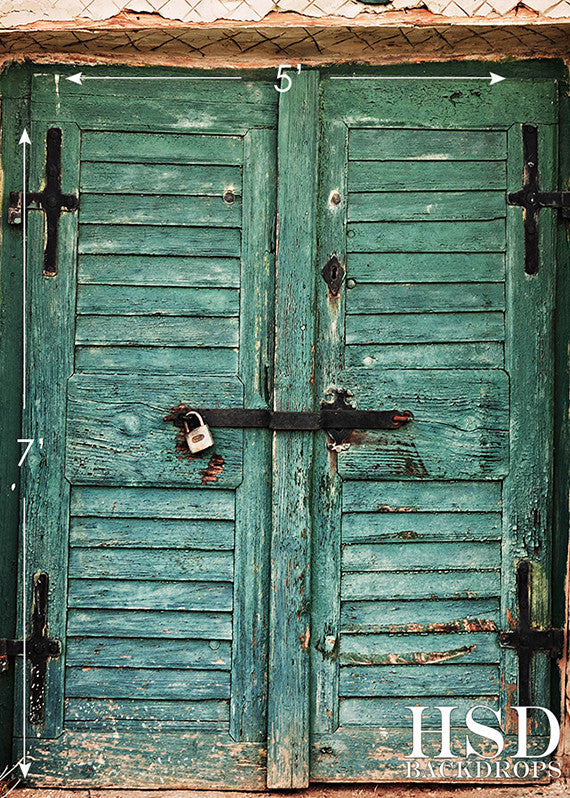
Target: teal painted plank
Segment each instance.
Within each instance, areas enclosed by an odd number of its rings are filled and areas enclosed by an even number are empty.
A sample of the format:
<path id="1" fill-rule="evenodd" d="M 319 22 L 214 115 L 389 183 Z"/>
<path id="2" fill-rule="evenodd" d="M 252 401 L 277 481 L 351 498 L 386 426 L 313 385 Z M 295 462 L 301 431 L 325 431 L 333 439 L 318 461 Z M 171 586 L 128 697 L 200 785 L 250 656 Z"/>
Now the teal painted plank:
<path id="1" fill-rule="evenodd" d="M 123 224 L 127 225 L 178 226 L 241 227 L 241 202 L 238 197 L 233 203 L 225 202 L 222 197 L 190 197 L 151 195 L 108 195 L 82 194 L 80 209 L 80 222 L 84 224 L 100 224 L 104 225 Z"/>
<path id="2" fill-rule="evenodd" d="M 421 221 L 456 220 L 488 220 L 502 218 L 506 216 L 505 193 L 498 191 L 474 191 L 454 192 L 450 191 L 432 192 L 382 192 L 357 193 L 353 192 L 349 195 L 347 219 L 352 222 Z"/>
<path id="3" fill-rule="evenodd" d="M 172 611 L 152 612 L 128 610 L 85 610 L 69 609 L 68 614 L 68 632 L 69 636 L 110 637 L 116 636 L 140 639 L 142 629 L 151 629 L 153 639 L 181 639 L 198 638 L 208 640 L 231 640 L 231 614 L 210 612 L 176 612 Z"/>
<path id="4" fill-rule="evenodd" d="M 475 342 L 477 343 L 436 344 L 376 345 L 346 346 L 345 359 L 346 367 L 375 369 L 396 368 L 479 368 L 483 367 L 500 368 L 504 367 L 504 346 L 498 342 Z"/>
<path id="5" fill-rule="evenodd" d="M 435 160 L 482 161 L 506 159 L 506 134 L 502 131 L 395 129 L 375 129 L 358 128 L 349 130 L 349 159 L 354 160 L 396 160 L 400 161 L 415 160 L 424 161 Z"/>
<path id="6" fill-rule="evenodd" d="M 237 350 L 228 348 L 188 347 L 184 346 L 174 347 L 152 346 L 143 347 L 131 346 L 77 346 L 75 363 L 77 373 L 121 373 L 145 375 L 173 375 L 228 376 L 237 374 Z"/>
<path id="7" fill-rule="evenodd" d="M 76 341 L 80 344 L 99 345 L 112 344 L 144 344 L 179 347 L 184 346 L 225 347 L 237 347 L 239 342 L 237 319 L 231 318 L 158 318 L 146 316 L 133 318 L 124 316 L 114 317 L 111 324 L 106 316 L 82 316 L 77 317 L 76 332 Z"/>
<path id="8" fill-rule="evenodd" d="M 229 552 L 215 552 L 199 550 L 174 551 L 157 549 L 148 551 L 144 549 L 108 549 L 74 548 L 70 550 L 69 571 L 72 576 L 87 576 L 91 578 L 119 579 L 170 580 L 210 580 L 226 582 L 233 579 L 233 554 Z M 159 589 L 155 586 L 148 589 Z"/>
<path id="9" fill-rule="evenodd" d="M 450 705 L 448 697 L 438 696 L 421 696 L 421 698 L 370 698 L 343 698 L 340 702 L 340 717 L 342 726 L 402 727 L 411 728 L 413 721 L 410 706 L 426 706 L 422 716 L 422 728 L 441 730 L 441 713 L 436 707 Z M 497 698 L 486 695 L 473 695 L 467 698 L 454 696 L 452 705 L 456 707 L 451 716 L 451 728 L 464 724 L 466 713 L 475 706 L 484 706 L 496 710 Z M 479 722 L 492 727 L 497 727 L 497 719 L 489 711 L 475 710 L 472 717 Z"/>
<path id="10" fill-rule="evenodd" d="M 450 311 L 504 310 L 505 304 L 504 287 L 502 283 L 481 283 L 477 284 L 465 283 L 409 283 L 392 285 L 380 284 L 361 284 L 347 292 L 347 314 L 388 313 L 424 313 Z"/>
<path id="11" fill-rule="evenodd" d="M 500 513 L 444 513 L 426 512 L 382 513 L 345 513 L 342 522 L 342 540 L 344 544 L 360 542 L 380 542 L 397 540 L 406 541 L 479 541 L 500 540 L 502 531 L 502 517 Z"/>
<path id="12" fill-rule="evenodd" d="M 498 695 L 500 683 L 498 666 L 485 665 L 409 665 L 398 668 L 391 666 L 348 667 L 341 668 L 340 679 L 341 696 L 386 696 L 419 695 L 443 695 L 448 696 L 471 694 Z"/>
<path id="13" fill-rule="evenodd" d="M 112 782 L 116 789 L 149 789 L 164 790 L 168 785 L 177 788 L 182 784 L 190 784 L 203 789 L 221 789 L 229 783 L 242 790 L 263 790 L 265 785 L 265 748 L 262 742 L 236 742 L 224 731 L 204 729 L 162 729 L 160 736 L 160 755 L 157 757 L 157 736 L 153 729 L 142 733 L 140 726 L 135 729 L 123 729 L 119 735 L 114 728 L 104 731 L 67 731 L 63 737 L 40 742 L 30 741 L 30 756 L 34 757 L 36 783 L 64 788 L 71 783 L 88 785 L 90 789 L 107 788 Z M 96 744 L 99 767 L 87 770 L 86 753 Z M 182 696 L 182 702 L 188 700 L 188 694 Z"/>
<path id="14" fill-rule="evenodd" d="M 429 162 L 399 161 L 350 161 L 348 167 L 348 192 L 391 191 L 468 191 L 500 189 L 504 190 L 506 181 L 506 164 L 502 161 L 483 161 L 451 162 L 442 160 Z"/>
<path id="15" fill-rule="evenodd" d="M 353 252 L 494 252 L 505 248 L 505 224 L 503 219 L 490 221 L 470 221 L 390 222 L 352 222 L 347 227 L 347 251 Z"/>
<path id="16" fill-rule="evenodd" d="M 239 312 L 239 292 L 235 289 L 208 289 L 202 288 L 133 286 L 91 285 L 79 285 L 77 295 L 77 312 L 82 314 L 105 315 L 204 316 L 237 316 Z"/>
<path id="17" fill-rule="evenodd" d="M 364 253 L 350 253 L 347 258 L 347 276 L 359 282 L 405 283 L 410 282 L 479 282 L 483 281 L 498 282 L 505 278 L 505 254 L 500 252 L 476 253 L 407 252 L 409 253 L 391 253 L 389 257 Z"/>
<path id="18" fill-rule="evenodd" d="M 230 188 L 235 194 L 241 194 L 241 169 L 235 166 L 195 165 L 84 162 L 82 163 L 80 189 L 82 193 L 109 194 L 153 194 L 221 196 Z"/>
<path id="19" fill-rule="evenodd" d="M 434 576 L 433 572 L 365 572 L 345 573 L 342 578 L 341 596 L 344 601 L 372 601 L 376 600 L 397 601 L 447 599 L 482 599 L 498 597 L 501 591 L 500 571 L 484 571 L 468 570 L 460 571 L 446 572 L 444 576 Z"/>
<path id="20" fill-rule="evenodd" d="M 425 570 L 434 571 L 462 570 L 471 569 L 499 569 L 501 561 L 499 545 L 490 543 L 473 543 L 469 542 L 455 543 L 450 542 L 436 543 L 415 543 L 408 542 L 400 544 L 385 543 L 381 544 L 355 544 L 343 546 L 342 565 L 344 572 Z"/>
<path id="21" fill-rule="evenodd" d="M 209 491 L 204 489 L 192 490 L 185 488 L 159 488 L 97 487 L 74 487 L 71 492 L 71 515 L 135 518 L 211 519 L 230 520 L 234 519 L 234 492 L 229 490 Z"/>
<path id="22" fill-rule="evenodd" d="M 557 119 L 557 96 L 556 81 L 548 78 L 491 85 L 488 83 L 456 80 L 446 85 L 439 81 L 332 80 L 323 78 L 324 115 L 343 119 L 350 127 L 408 127 L 412 119 L 415 128 L 456 129 L 506 128 L 518 121 L 533 119 L 534 123 L 545 122 L 555 123 Z M 381 76 L 387 72 L 380 66 L 370 73 Z M 473 74 L 472 64 L 469 73 Z"/>
<path id="23" fill-rule="evenodd" d="M 503 312 L 491 312 L 445 313 L 414 315 L 410 314 L 384 314 L 348 316 L 346 322 L 346 339 L 348 344 L 421 343 L 478 342 L 492 341 L 503 342 L 505 334 Z"/>
<path id="24" fill-rule="evenodd" d="M 93 667 L 157 669 L 204 669 L 229 670 L 231 661 L 231 644 L 227 641 L 184 640 L 127 639 L 115 637 L 111 638 L 72 637 L 68 639 L 66 661 L 68 667 Z"/>
<path id="25" fill-rule="evenodd" d="M 221 699 L 228 698 L 230 689 L 229 673 L 224 671 L 176 670 L 161 670 L 151 671 L 132 668 L 91 668 L 86 669 L 78 668 L 66 668 L 66 693 L 69 698 L 127 698 L 140 697 L 147 700 L 168 698 L 178 700 Z"/>
<path id="26" fill-rule="evenodd" d="M 170 227 L 166 230 L 152 226 L 140 226 L 135 233 L 130 225 L 80 225 L 79 254 L 114 254 L 194 256 L 238 257 L 240 253 L 240 231 L 234 228 L 208 227 Z"/>
<path id="27" fill-rule="evenodd" d="M 407 481 L 368 482 L 344 481 L 343 486 L 343 508 L 345 512 L 442 512 L 476 511 L 481 512 L 500 512 L 502 505 L 502 489 L 501 482 L 450 481 L 446 483 L 425 481 L 420 483 Z"/>
<path id="28" fill-rule="evenodd" d="M 179 723 L 204 722 L 227 722 L 229 712 L 228 701 L 214 699 L 194 701 L 183 700 L 179 701 L 165 701 L 157 700 L 149 701 L 132 699 L 114 700 L 82 698 L 78 699 L 67 699 L 65 705 L 66 724 L 78 729 L 85 724 L 117 727 L 121 728 L 130 723 L 140 729 L 144 722 L 160 721 L 164 722 L 173 721 Z"/>
<path id="29" fill-rule="evenodd" d="M 240 283 L 240 259 L 222 258 L 161 256 L 151 255 L 81 255 L 78 259 L 78 279 L 80 283 L 93 283 L 127 285 L 154 285 L 192 287 L 198 288 L 207 287 L 238 288 Z"/>
<path id="30" fill-rule="evenodd" d="M 135 580 L 121 580 L 84 578 L 87 574 L 70 573 L 68 603 L 71 608 L 111 609 L 119 607 L 123 609 L 160 610 L 185 610 L 189 611 L 206 610 L 225 612 L 232 611 L 232 601 L 233 589 L 231 583 L 215 582 L 164 582 L 153 585 L 153 590 L 149 590 L 148 580 L 141 581 L 139 577 Z"/>
<path id="31" fill-rule="evenodd" d="M 91 517 L 83 518 L 74 517 L 71 522 L 70 531 L 70 545 L 84 547 L 129 547 L 177 549 L 190 548 L 214 550 L 232 550 L 234 543 L 234 523 L 227 521 L 182 521 L 162 519 L 96 518 Z"/>
<path id="32" fill-rule="evenodd" d="M 346 477 L 363 479 L 412 477 L 458 479 L 498 478 L 508 472 L 509 389 L 507 376 L 504 371 L 468 369 L 454 372 L 446 370 L 403 370 L 381 372 L 345 370 L 343 383 L 350 386 L 360 409 L 377 408 L 407 410 L 414 414 L 414 420 L 401 429 L 388 432 L 366 430 L 353 432 L 350 437 L 351 448 L 338 457 L 338 472 Z"/>
<path id="33" fill-rule="evenodd" d="M 84 131 L 82 135 L 81 156 L 83 161 L 127 162 L 142 163 L 160 163 L 241 165 L 243 158 L 243 145 L 241 137 L 194 133 L 168 134 L 138 132 L 112 132 Z"/>
<path id="34" fill-rule="evenodd" d="M 342 665 L 396 665 L 409 664 L 424 665 L 443 663 L 462 663 L 468 668 L 472 663 L 483 664 L 499 664 L 501 651 L 496 633 L 481 633 L 468 634 L 428 635 L 408 635 L 399 637 L 390 635 L 343 635 L 340 642 L 339 658 Z"/>
<path id="35" fill-rule="evenodd" d="M 423 634 L 433 632 L 454 632 L 495 631 L 498 623 L 499 599 L 474 599 L 467 601 L 441 600 L 422 601 L 361 601 L 343 602 L 341 612 L 341 632 L 346 633 L 369 634 L 388 632 L 394 634 Z M 433 578 L 444 580 L 446 575 Z"/>

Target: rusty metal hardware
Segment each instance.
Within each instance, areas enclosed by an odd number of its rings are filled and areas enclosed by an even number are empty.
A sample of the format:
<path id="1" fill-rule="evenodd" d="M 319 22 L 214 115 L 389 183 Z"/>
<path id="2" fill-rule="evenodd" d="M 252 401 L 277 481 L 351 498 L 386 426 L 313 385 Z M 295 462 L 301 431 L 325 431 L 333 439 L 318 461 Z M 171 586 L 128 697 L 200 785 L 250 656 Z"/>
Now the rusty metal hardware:
<path id="1" fill-rule="evenodd" d="M 563 630 L 552 628 L 540 629 L 532 625 L 530 615 L 530 581 L 531 563 L 527 560 L 523 560 L 518 563 L 516 580 L 518 611 L 518 621 L 516 629 L 501 632 L 499 638 L 501 646 L 516 649 L 519 661 L 518 696 L 518 702 L 520 706 L 531 706 L 531 665 L 534 654 L 538 651 L 547 652 L 553 659 L 559 659 L 562 655 L 564 636 Z"/>
<path id="2" fill-rule="evenodd" d="M 43 260 L 43 272 L 45 276 L 55 276 L 57 272 L 57 256 L 59 217 L 62 211 L 75 211 L 79 205 L 79 198 L 73 194 L 64 194 L 61 190 L 61 154 L 62 132 L 60 128 L 51 128 L 47 130 L 46 145 L 46 169 L 45 188 L 40 192 L 33 192 L 26 195 L 27 205 L 26 209 L 22 208 L 22 192 L 11 192 L 8 214 L 8 223 L 13 224 L 21 224 L 22 214 L 28 210 L 41 210 L 45 213 L 47 234 Z"/>
<path id="3" fill-rule="evenodd" d="M 30 695 L 29 702 L 29 722 L 34 725 L 43 725 L 45 714 L 45 699 L 47 664 L 49 660 L 59 657 L 61 653 L 61 646 L 60 641 L 49 637 L 47 616 L 49 577 L 47 573 L 42 572 L 34 575 L 33 596 L 33 604 L 30 633 L 26 640 L 26 656 L 31 664 L 31 674 L 29 684 Z M 6 671 L 8 667 L 8 659 L 23 654 L 23 640 L 0 639 L 0 672 Z"/>
<path id="4" fill-rule="evenodd" d="M 564 218 L 570 218 L 570 191 L 542 192 L 539 187 L 538 148 L 538 132 L 536 127 L 528 124 L 522 126 L 524 167 L 523 172 L 523 185 L 520 191 L 508 195 L 509 204 L 523 207 L 523 213 L 525 240 L 525 273 L 530 274 L 537 274 L 539 265 L 539 231 L 538 227 L 539 213 L 542 208 L 558 208 L 562 210 Z"/>
<path id="5" fill-rule="evenodd" d="M 321 273 L 327 285 L 332 296 L 338 296 L 346 271 L 336 256 L 332 256 L 327 262 L 323 268 Z"/>
<path id="6" fill-rule="evenodd" d="M 409 412 L 360 410 L 352 407 L 346 402 L 347 391 L 337 391 L 333 403 L 323 402 L 319 411 L 275 411 L 267 408 L 257 409 L 238 408 L 218 409 L 192 409 L 184 405 L 175 406 L 164 419 L 183 429 L 185 416 L 191 413 L 199 413 L 207 425 L 216 428 L 263 428 L 282 431 L 306 431 L 325 430 L 333 442 L 338 445 L 343 444 L 354 429 L 375 429 L 394 430 L 413 420 L 413 415 Z"/>

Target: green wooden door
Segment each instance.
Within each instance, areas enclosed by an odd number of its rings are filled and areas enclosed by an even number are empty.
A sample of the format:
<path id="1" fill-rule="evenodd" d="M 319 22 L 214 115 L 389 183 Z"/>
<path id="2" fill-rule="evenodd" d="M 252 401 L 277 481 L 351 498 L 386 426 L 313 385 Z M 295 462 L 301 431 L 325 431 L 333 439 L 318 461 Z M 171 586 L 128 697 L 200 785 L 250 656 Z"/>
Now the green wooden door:
<path id="1" fill-rule="evenodd" d="M 80 196 L 79 211 L 60 214 L 56 277 L 43 274 L 44 214 L 29 211 L 30 374 L 24 434 L 45 440 L 26 464 L 24 494 L 28 497 L 29 579 L 42 570 L 50 575 L 49 633 L 63 643 L 63 656 L 48 663 L 45 724 L 29 729 L 36 784 L 253 788 L 305 786 L 309 781 L 405 780 L 411 741 L 411 705 L 426 706 L 425 722 L 437 722 L 436 706 L 455 706 L 453 744 L 459 755 L 465 742 L 464 714 L 472 704 L 503 708 L 517 704 L 518 656 L 499 644 L 499 633 L 517 621 L 515 572 L 519 560 L 532 560 L 534 623 L 547 624 L 549 613 L 553 259 L 553 216 L 542 211 L 540 272 L 525 275 L 522 211 L 507 204 L 506 193 L 520 188 L 523 177 L 521 123 L 538 125 L 542 186 L 554 187 L 556 100 L 554 81 L 486 83 L 342 81 L 339 74 L 306 70 L 278 97 L 272 75 L 231 81 L 130 82 L 86 82 L 81 88 L 45 70 L 33 78 L 31 186 L 36 191 L 44 182 L 46 133 L 54 127 L 62 131 L 62 190 Z M 174 405 L 312 410 L 341 387 L 361 409 L 412 411 L 415 420 L 400 431 L 354 431 L 347 451 L 328 450 L 325 432 L 214 429 L 215 448 L 191 458 L 164 417 Z M 533 665 L 533 703 L 549 706 L 548 659 L 539 653 Z M 334 254 L 347 271 L 340 293 L 331 296 L 320 270 Z"/>

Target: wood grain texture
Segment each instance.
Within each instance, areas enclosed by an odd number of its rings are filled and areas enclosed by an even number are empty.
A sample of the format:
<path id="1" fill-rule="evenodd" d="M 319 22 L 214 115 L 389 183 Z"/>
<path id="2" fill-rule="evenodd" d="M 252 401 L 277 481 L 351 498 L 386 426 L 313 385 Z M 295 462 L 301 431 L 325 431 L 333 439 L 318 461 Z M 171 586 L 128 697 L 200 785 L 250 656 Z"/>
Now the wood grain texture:
<path id="1" fill-rule="evenodd" d="M 389 285 L 383 284 L 360 284 L 347 293 L 347 314 L 464 312 L 486 310 L 492 311 L 503 310 L 505 305 L 504 288 L 503 283 L 482 283 L 478 284 L 462 283 L 411 283 Z"/>
<path id="2" fill-rule="evenodd" d="M 196 701 L 183 700 L 179 701 L 157 700 L 150 701 L 131 699 L 96 699 L 80 698 L 66 700 L 65 716 L 68 727 L 85 730 L 86 724 L 110 728 L 131 728 L 135 730 L 145 730 L 151 726 L 156 727 L 157 723 L 180 726 L 196 723 L 227 723 L 229 708 L 227 700 L 203 699 Z"/>
<path id="3" fill-rule="evenodd" d="M 152 194 L 158 194 L 206 196 L 222 196 L 229 189 L 236 193 L 241 193 L 241 171 L 238 167 L 223 166 L 178 165 L 165 163 L 157 164 L 88 162 L 82 164 L 80 189 L 84 193 L 109 194 L 147 194 L 152 188 Z"/>
<path id="4" fill-rule="evenodd" d="M 68 616 L 68 634 L 72 636 L 101 637 L 109 637 L 116 636 L 140 639 L 142 631 L 146 629 L 148 622 L 152 621 L 153 638 L 184 639 L 192 638 L 222 640 L 231 640 L 231 613 L 168 611 L 157 612 L 150 614 L 146 611 L 114 610 L 86 610 L 70 609 Z"/>
<path id="5" fill-rule="evenodd" d="M 106 316 L 80 315 L 77 320 L 76 331 L 76 340 L 77 344 L 100 345 L 155 345 L 159 341 L 161 346 L 182 347 L 202 346 L 215 347 L 238 347 L 238 324 L 236 318 L 161 317 L 145 316 L 132 317 L 122 316 L 113 317 L 112 326 Z"/>
<path id="6" fill-rule="evenodd" d="M 229 670 L 231 661 L 231 646 L 228 641 L 180 640 L 159 640 L 142 638 L 135 640 L 124 638 L 102 638 L 81 637 L 68 639 L 67 661 L 68 667 L 92 666 L 116 668 L 167 669 L 203 669 Z M 214 649 L 210 643 L 216 644 Z"/>
<path id="7" fill-rule="evenodd" d="M 82 197 L 80 212 L 80 223 L 85 224 L 110 225 L 115 224 L 134 225 L 138 226 L 145 225 L 165 227 L 180 226 L 239 227 L 241 223 L 241 202 L 239 198 L 230 203 L 224 201 L 221 195 L 210 197 L 196 196 L 184 197 L 159 194 L 154 195 L 126 194 L 113 195 L 85 193 Z"/>
<path id="8" fill-rule="evenodd" d="M 239 311 L 239 292 L 235 289 L 217 289 L 178 287 L 174 290 L 168 287 L 89 285 L 79 285 L 77 295 L 77 313 L 96 315 L 141 315 L 191 317 L 220 317 L 237 316 Z"/>
<path id="9" fill-rule="evenodd" d="M 424 480 L 420 482 L 406 481 L 377 481 L 373 482 L 345 481 L 343 485 L 343 508 L 345 512 L 458 512 L 467 511 L 490 512 L 500 512 L 502 507 L 502 483 L 498 481 L 451 481 L 447 483 Z"/>
<path id="10" fill-rule="evenodd" d="M 434 221 L 413 223 L 409 222 L 350 222 L 347 227 L 347 248 L 349 252 L 470 252 L 494 252 L 503 250 L 505 246 L 505 228 L 504 219 L 490 221 Z"/>
<path id="11" fill-rule="evenodd" d="M 73 548 L 70 552 L 70 573 L 75 576 L 86 575 L 92 578 L 128 579 L 167 580 L 175 581 L 188 579 L 209 580 L 226 582 L 231 580 L 233 575 L 233 554 L 229 552 L 218 552 L 185 550 L 173 552 L 161 549 L 149 551 L 142 549 L 129 549 L 117 551 L 113 549 Z"/>
<path id="12" fill-rule="evenodd" d="M 145 286 L 158 285 L 173 287 L 177 286 L 197 288 L 211 287 L 238 288 L 240 283 L 240 262 L 238 258 L 217 258 L 182 256 L 132 255 L 114 255 L 83 255 L 78 257 L 78 279 L 80 283 L 95 283 L 111 285 L 141 285 Z"/>
<path id="13" fill-rule="evenodd" d="M 84 161 L 96 161 L 132 163 L 190 164 L 225 165 L 241 165 L 243 160 L 243 147 L 242 138 L 238 136 L 218 136 L 193 132 L 173 134 L 113 131 L 104 133 L 97 131 L 84 131 L 82 137 L 81 154 Z"/>
<path id="14" fill-rule="evenodd" d="M 179 226 L 169 227 L 166 232 L 154 226 L 140 226 L 134 233 L 131 225 L 82 225 L 79 247 L 80 254 L 118 254 L 182 256 L 190 255 L 195 256 L 238 257 L 240 253 L 240 231 L 234 228 L 200 227 L 187 227 Z"/>
<path id="15" fill-rule="evenodd" d="M 500 368 L 504 367 L 504 348 L 501 342 L 478 342 L 449 344 L 442 343 L 430 344 L 374 344 L 346 346 L 345 359 L 347 367 L 375 369 L 416 368 L 479 368 L 483 367 Z"/>
<path id="16" fill-rule="evenodd" d="M 377 191 L 365 193 L 352 192 L 348 199 L 348 221 L 355 222 L 421 221 L 470 220 L 485 220 L 503 218 L 506 213 L 504 193 L 499 191 L 441 191 L 426 192 L 413 191 L 399 192 L 389 192 Z"/>
<path id="17" fill-rule="evenodd" d="M 397 637 L 386 635 L 344 635 L 341 639 L 339 653 L 340 660 L 342 665 L 374 666 L 414 664 L 444 664 L 451 663 L 464 664 L 469 667 L 471 663 L 484 664 L 497 664 L 500 658 L 500 648 L 495 633 L 482 633 L 438 635 L 412 635 Z"/>
<path id="18" fill-rule="evenodd" d="M 347 667 L 341 668 L 340 685 L 341 696 L 371 696 L 433 695 L 444 695 L 449 696 L 471 694 L 496 695 L 499 687 L 499 670 L 497 666 L 483 665 L 453 665 L 408 665 L 400 667 L 389 666 Z"/>
<path id="19" fill-rule="evenodd" d="M 146 669 L 126 668 L 68 668 L 66 675 L 66 693 L 71 698 L 131 698 L 137 696 L 144 697 L 148 700 L 166 698 L 182 700 L 223 699 L 229 697 L 229 675 L 228 671 L 172 670 L 160 670 L 150 671 Z"/>
<path id="20" fill-rule="evenodd" d="M 475 631 L 494 631 L 498 622 L 499 602 L 497 598 L 464 601 L 436 600 L 420 602 L 398 601 L 362 601 L 344 602 L 342 606 L 341 620 L 343 633 L 372 634 L 388 632 L 392 634 Z"/>
<path id="21" fill-rule="evenodd" d="M 500 513 L 459 513 L 407 512 L 403 513 L 385 512 L 376 513 L 344 513 L 342 521 L 342 540 L 344 544 L 357 543 L 378 543 L 396 541 L 404 542 L 441 541 L 493 541 L 500 540 L 502 531 L 502 517 Z"/>
<path id="22" fill-rule="evenodd" d="M 132 580 L 122 580 L 93 578 L 95 574 L 72 574 L 69 580 L 68 603 L 71 608 L 111 609 L 118 607 L 125 609 L 156 610 L 216 611 L 227 612 L 232 611 L 233 599 L 233 591 L 231 582 L 207 581 L 188 581 L 174 582 L 169 579 L 159 584 L 149 585 L 147 579 L 142 579 L 140 573 Z"/>
<path id="23" fill-rule="evenodd" d="M 377 600 L 396 601 L 426 601 L 438 599 L 482 599 L 499 597 L 501 589 L 500 570 L 490 570 L 484 571 L 467 569 L 463 571 L 454 570 L 436 574 L 432 571 L 411 571 L 407 572 L 397 571 L 358 571 L 344 573 L 342 577 L 342 589 L 341 596 L 344 601 L 373 601 Z"/>
<path id="24" fill-rule="evenodd" d="M 272 494 L 273 508 L 273 528 L 271 548 L 270 622 L 272 633 L 269 650 L 268 759 L 268 788 L 300 788 L 309 785 L 309 711 L 310 563 L 312 518 L 311 492 L 308 478 L 311 466 L 313 434 L 304 432 L 275 432 L 273 448 L 274 461 Z M 318 73 L 307 71 L 296 76 L 290 91 L 281 94 L 279 107 L 278 170 L 279 243 L 276 274 L 275 409 L 296 411 L 312 408 L 313 399 L 314 327 L 313 302 L 315 283 L 315 229 L 314 208 L 317 186 L 317 124 Z"/>
<path id="25" fill-rule="evenodd" d="M 234 519 L 235 505 L 234 492 L 229 490 L 213 491 L 202 489 L 189 491 L 185 488 L 146 488 L 82 487 L 73 487 L 71 494 L 71 515 L 112 517 L 121 518 L 211 519 L 230 520 Z"/>
<path id="26" fill-rule="evenodd" d="M 169 520 L 162 518 L 150 519 L 75 517 L 71 519 L 70 532 L 70 545 L 84 547 L 118 547 L 182 549 L 190 548 L 223 551 L 233 550 L 234 541 L 234 525 L 231 521 L 191 520 Z"/>
<path id="27" fill-rule="evenodd" d="M 238 353 L 235 348 L 191 346 L 179 346 L 173 347 L 153 346 L 151 341 L 148 346 L 127 345 L 123 346 L 76 346 L 76 372 L 93 374 L 106 373 L 149 375 L 163 374 L 165 376 L 172 376 L 181 374 L 214 377 L 236 375 L 238 366 Z"/>
<path id="28" fill-rule="evenodd" d="M 373 314 L 348 316 L 346 320 L 346 336 L 347 344 L 421 343 L 478 342 L 502 342 L 505 336 L 504 325 L 504 313 L 490 311 L 485 312 L 421 314 Z"/>
<path id="29" fill-rule="evenodd" d="M 493 131 L 402 129 L 386 129 L 374 130 L 363 128 L 352 128 L 349 135 L 349 156 L 350 160 L 445 161 L 475 161 L 502 160 L 506 159 L 506 134 L 502 131 Z"/>
<path id="30" fill-rule="evenodd" d="M 348 166 L 348 188 L 349 192 L 390 191 L 454 191 L 504 189 L 506 170 L 505 162 L 499 161 L 485 161 L 450 162 L 442 160 L 425 162 L 405 161 L 351 161 Z"/>
<path id="31" fill-rule="evenodd" d="M 443 282 L 477 282 L 486 281 L 497 282 L 504 279 L 505 269 L 505 254 L 498 252 L 480 253 L 474 252 L 453 254 L 436 252 L 424 253 L 410 252 L 406 253 L 390 253 L 389 258 L 378 254 L 350 253 L 347 258 L 348 276 L 357 282 L 374 283 Z"/>

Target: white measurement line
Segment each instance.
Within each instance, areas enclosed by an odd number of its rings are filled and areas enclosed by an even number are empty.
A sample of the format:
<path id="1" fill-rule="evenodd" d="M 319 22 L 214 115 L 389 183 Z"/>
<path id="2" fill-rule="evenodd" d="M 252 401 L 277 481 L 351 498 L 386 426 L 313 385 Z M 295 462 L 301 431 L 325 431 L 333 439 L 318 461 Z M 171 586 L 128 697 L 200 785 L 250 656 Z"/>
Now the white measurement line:
<path id="1" fill-rule="evenodd" d="M 23 288 L 22 292 L 23 296 L 22 302 L 23 318 L 23 345 L 22 368 L 22 405 L 24 410 L 26 407 L 26 385 L 27 371 L 26 356 L 27 344 L 26 327 L 27 305 L 27 196 L 27 182 L 26 167 L 27 157 L 26 146 L 31 144 L 26 128 L 24 130 L 18 143 L 23 145 L 23 154 L 22 158 L 23 162 L 22 214 L 23 236 L 22 252 L 23 268 Z"/>
<path id="2" fill-rule="evenodd" d="M 489 81 L 490 85 L 500 82 L 506 79 L 506 78 L 495 73 L 490 72 L 489 77 L 475 76 L 449 76 L 445 77 L 435 76 L 331 76 L 331 80 L 409 80 L 424 81 L 428 80 L 445 81 L 462 81 L 466 80 L 485 81 Z"/>
<path id="3" fill-rule="evenodd" d="M 26 594 L 27 589 L 26 578 L 26 516 L 27 512 L 26 499 L 24 496 L 22 499 L 22 607 L 22 656 L 23 660 L 22 665 L 22 744 L 23 754 L 22 759 L 18 764 L 25 779 L 27 777 L 31 764 L 26 762 L 26 754 L 27 742 L 26 738 L 27 704 L 27 645 L 26 622 L 27 617 Z"/>
<path id="4" fill-rule="evenodd" d="M 88 80 L 147 80 L 161 81 L 168 80 L 242 80 L 241 76 L 176 76 L 85 76 L 80 72 L 66 78 L 66 79 L 79 85 L 83 85 L 83 81 Z"/>

